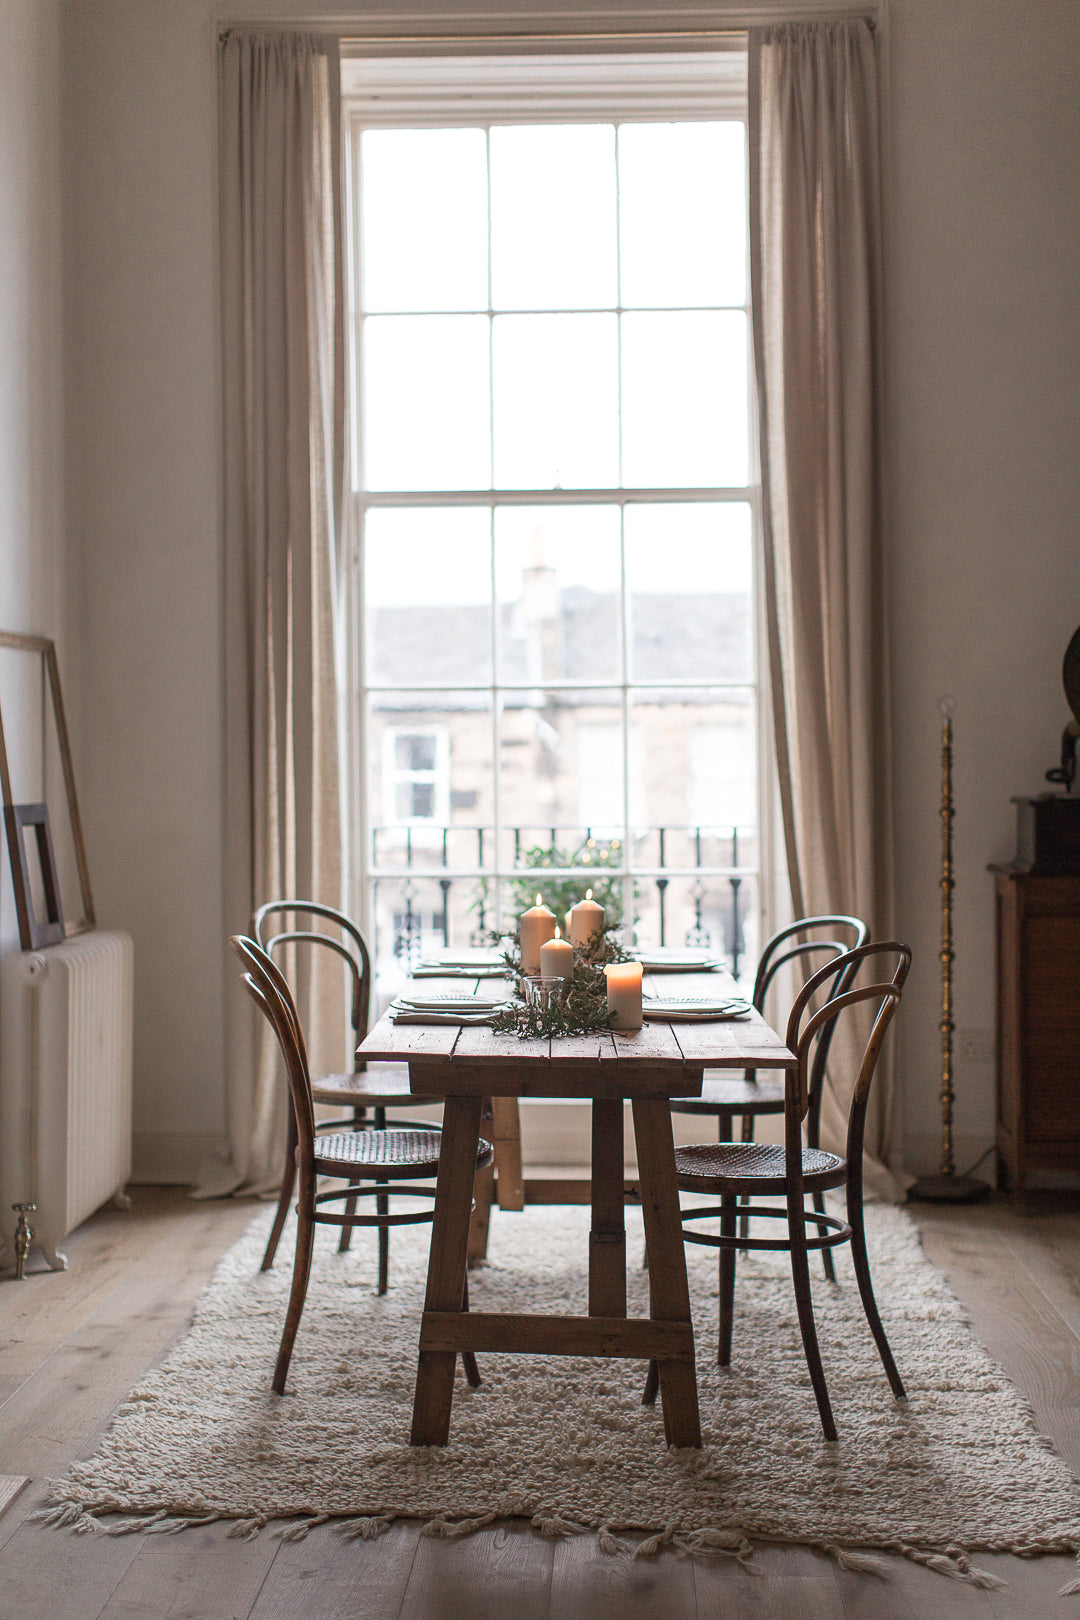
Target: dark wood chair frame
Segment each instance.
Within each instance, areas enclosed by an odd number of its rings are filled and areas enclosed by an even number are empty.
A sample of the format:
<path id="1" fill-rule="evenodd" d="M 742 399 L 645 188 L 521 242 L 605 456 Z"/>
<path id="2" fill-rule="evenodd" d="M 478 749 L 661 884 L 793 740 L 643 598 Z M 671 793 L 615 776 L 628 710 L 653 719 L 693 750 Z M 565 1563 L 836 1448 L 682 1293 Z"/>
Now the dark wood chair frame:
<path id="1" fill-rule="evenodd" d="M 797 961 L 804 967 L 816 956 L 827 955 L 835 960 L 869 942 L 869 929 L 861 919 L 839 913 L 802 918 L 776 932 L 766 943 L 760 956 L 751 999 L 755 1008 L 764 1014 L 766 997 L 779 971 Z M 720 1074 L 706 1074 L 701 1098 L 672 1099 L 672 1112 L 717 1116 L 719 1142 L 734 1141 L 734 1119 L 741 1118 L 741 1141 L 754 1141 L 755 1116 L 783 1114 L 785 1105 L 783 1080 L 766 1081 L 758 1071 L 746 1070 L 741 1080 Z M 834 1024 L 830 1021 L 819 1032 L 810 1073 L 806 1137 L 808 1146 L 818 1147 L 820 1139 L 820 1109 Z M 827 1000 L 844 992 L 858 966 L 845 968 L 836 966 L 832 982 L 824 981 L 822 993 Z M 835 1282 L 835 1271 L 831 1253 L 826 1249 L 821 1255 L 826 1279 Z M 799 937 L 819 931 L 849 931 L 851 939 Z M 817 1194 L 814 1207 L 824 1213 L 824 1203 Z M 744 1216 L 740 1229 L 743 1236 L 748 1234 Z"/>
<path id="2" fill-rule="evenodd" d="M 365 1163 L 364 1174 L 374 1185 L 360 1188 L 351 1183 L 342 1189 L 318 1192 L 318 1175 L 341 1175 L 343 1166 L 325 1155 L 334 1138 L 321 1138 L 324 1154 L 320 1154 L 304 1035 L 290 990 L 278 966 L 254 939 L 234 935 L 229 942 L 244 966 L 243 984 L 269 1021 L 285 1058 L 297 1144 L 294 1162 L 298 1176 L 297 1233 L 290 1300 L 272 1382 L 275 1392 L 283 1395 L 296 1335 L 305 1303 L 316 1225 L 385 1227 L 433 1222 L 434 1208 L 391 1213 L 388 1207 L 379 1207 L 374 1214 L 356 1214 L 356 1198 L 375 1195 L 381 1205 L 394 1195 L 435 1200 L 436 1188 L 415 1183 L 431 1179 L 438 1169 L 440 1133 L 429 1129 L 371 1131 L 366 1134 L 393 1149 L 397 1137 L 405 1149 L 416 1143 L 422 1149 L 411 1162 L 402 1153 L 390 1164 Z M 467 1379 L 474 1388 L 482 1382 L 473 1352 L 465 1351 L 461 1353 Z M 486 1169 L 493 1162 L 492 1144 L 480 1139 L 476 1170 Z M 333 1211 L 325 1206 L 344 1201 L 345 1211 Z M 467 1281 L 463 1293 L 462 1309 L 468 1310 Z"/>
<path id="3" fill-rule="evenodd" d="M 355 1058 L 355 1050 L 368 1031 L 372 974 L 370 952 L 361 928 L 345 914 L 325 904 L 304 900 L 270 901 L 259 907 L 252 918 L 252 937 L 279 966 L 278 952 L 294 944 L 326 949 L 340 957 L 348 971 L 350 1048 L 354 1055 L 352 1074 L 311 1077 L 314 1104 L 349 1109 L 348 1115 L 315 1121 L 318 1134 L 350 1129 L 387 1129 L 387 1110 L 408 1102 L 417 1105 L 442 1101 L 435 1097 L 412 1097 L 405 1082 L 400 1091 L 379 1088 L 378 1081 L 364 1085 L 354 1077 L 366 1074 L 367 1064 Z M 292 1198 L 295 1181 L 296 1129 L 290 1109 L 284 1164 L 276 1213 L 260 1269 L 271 1269 Z M 323 918 L 340 930 L 340 937 L 320 930 L 294 927 L 270 934 L 266 927 L 268 918 Z M 389 1267 L 389 1227 L 378 1227 L 378 1293 L 387 1292 Z M 404 1119 L 395 1114 L 395 1127 L 438 1131 L 442 1127 L 435 1122 Z M 352 1226 L 343 1226 L 338 1248 L 343 1252 L 351 1246 Z M 376 1194 L 376 1211 L 386 1213 L 389 1206 L 384 1194 Z"/>
<path id="4" fill-rule="evenodd" d="M 785 1143 L 781 1172 L 773 1175 L 693 1170 L 694 1155 L 722 1154 L 726 1144 L 715 1150 L 706 1145 L 675 1149 L 680 1189 L 721 1195 L 720 1206 L 683 1209 L 684 1241 L 718 1247 L 720 1291 L 719 1364 L 730 1365 L 736 1256 L 739 1250 L 787 1250 L 790 1254 L 796 1305 L 806 1359 L 826 1439 L 838 1438 L 816 1333 L 807 1255 L 849 1242 L 863 1309 L 895 1398 L 906 1396 L 882 1323 L 873 1292 L 864 1230 L 863 1149 L 869 1092 L 885 1034 L 897 1007 L 911 963 L 911 949 L 898 941 L 864 945 L 817 970 L 806 982 L 791 1008 L 785 1042 L 798 1057 L 798 1067 L 785 1077 Z M 845 1157 L 824 1154 L 809 1147 L 804 1158 L 803 1129 L 808 1116 L 815 1042 L 847 1009 L 866 1001 L 877 1001 L 877 1010 L 862 1055 L 849 1110 Z M 866 961 L 889 954 L 897 958 L 891 981 L 850 987 Z M 736 1230 L 738 1215 L 754 1221 L 760 1218 L 787 1221 L 787 1238 L 757 1238 Z M 819 1195 L 841 1186 L 846 1188 L 846 1219 L 825 1212 Z M 848 987 L 806 1016 L 815 997 L 840 969 Z M 740 1156 L 773 1156 L 777 1150 L 755 1144 L 730 1144 Z M 720 1217 L 720 1234 L 691 1231 L 685 1223 Z M 740 1205 L 740 1198 L 783 1195 L 786 1206 Z M 651 1365 L 643 1399 L 649 1405 L 656 1399 L 656 1367 Z M 833 1162 L 821 1170 L 803 1168 L 823 1157 Z M 805 1209 L 806 1194 L 816 1195 L 814 1210 Z"/>

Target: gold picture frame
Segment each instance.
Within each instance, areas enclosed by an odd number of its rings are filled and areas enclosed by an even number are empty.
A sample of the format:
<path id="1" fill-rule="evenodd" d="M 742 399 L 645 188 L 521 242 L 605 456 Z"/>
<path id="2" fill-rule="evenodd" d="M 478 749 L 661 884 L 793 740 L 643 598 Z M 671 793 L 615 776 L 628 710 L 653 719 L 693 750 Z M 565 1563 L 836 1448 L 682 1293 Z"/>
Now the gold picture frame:
<path id="1" fill-rule="evenodd" d="M 82 915 L 77 920 L 64 922 L 64 936 L 82 933 L 97 926 L 74 776 L 69 736 L 64 709 L 55 643 L 49 638 L 0 630 L 0 647 L 40 655 L 47 680 L 62 775 L 81 900 Z M 6 822 L 10 823 L 15 806 L 3 718 L 3 701 L 0 693 L 0 790 Z"/>

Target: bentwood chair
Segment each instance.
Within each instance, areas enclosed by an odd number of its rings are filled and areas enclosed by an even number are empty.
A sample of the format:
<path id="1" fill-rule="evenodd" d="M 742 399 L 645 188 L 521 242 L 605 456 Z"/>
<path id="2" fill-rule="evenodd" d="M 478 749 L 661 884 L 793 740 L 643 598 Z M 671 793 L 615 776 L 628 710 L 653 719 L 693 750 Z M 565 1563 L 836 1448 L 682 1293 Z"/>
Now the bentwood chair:
<path id="1" fill-rule="evenodd" d="M 257 909 L 252 920 L 252 937 L 280 967 L 288 946 L 312 952 L 306 965 L 312 967 L 319 953 L 329 952 L 342 963 L 347 976 L 349 1011 L 349 1049 L 353 1054 L 368 1030 L 372 976 L 370 952 L 362 931 L 347 915 L 327 905 L 305 900 L 270 901 Z M 315 1122 L 319 1134 L 347 1129 L 387 1128 L 387 1110 L 405 1105 L 420 1106 L 442 1100 L 412 1095 L 403 1070 L 397 1079 L 392 1069 L 368 1074 L 366 1064 L 353 1057 L 352 1072 L 312 1076 L 311 1087 L 314 1104 L 348 1112 Z M 291 1110 L 277 1211 L 260 1269 L 271 1268 L 291 1201 L 295 1179 L 296 1130 Z M 389 1234 L 386 1226 L 378 1227 L 379 1294 L 388 1288 Z M 438 1125 L 394 1117 L 395 1127 L 439 1130 Z M 353 1227 L 343 1225 L 338 1248 L 348 1250 Z M 376 1210 L 384 1214 L 389 1207 L 382 1193 L 376 1195 Z"/>
<path id="2" fill-rule="evenodd" d="M 866 1246 L 863 1213 L 863 1141 L 870 1088 L 885 1033 L 899 1003 L 912 956 L 908 946 L 893 942 L 865 945 L 815 971 L 796 998 L 788 1020 L 786 1044 L 798 1057 L 797 1068 L 785 1078 L 785 1146 L 739 1142 L 676 1147 L 677 1180 L 681 1190 L 720 1197 L 719 1206 L 684 1208 L 684 1240 L 719 1248 L 719 1365 L 730 1365 L 736 1256 L 739 1250 L 787 1250 L 790 1254 L 796 1304 L 805 1355 L 826 1439 L 837 1438 L 816 1332 L 808 1266 L 808 1252 L 850 1242 L 861 1302 L 887 1377 L 896 1399 L 906 1395 L 874 1299 Z M 844 1157 L 803 1143 L 815 1047 L 821 1034 L 862 1001 L 874 1004 L 874 1016 L 853 1088 Z M 759 1237 L 737 1232 L 737 1217 L 745 1212 L 750 1223 L 763 1219 L 787 1221 L 786 1237 Z M 804 1198 L 842 1187 L 846 1190 L 846 1219 L 824 1212 L 822 1203 L 808 1211 Z M 856 981 L 864 964 L 885 961 L 892 967 L 892 979 L 860 985 Z M 831 981 L 841 967 L 848 987 L 813 1011 L 813 1000 Z M 738 1201 L 762 1196 L 784 1197 L 783 1207 L 752 1204 L 744 1212 Z M 695 1231 L 691 1223 L 719 1216 L 719 1234 Z M 650 1368 L 644 1398 L 647 1404 L 655 1399 L 657 1378 L 654 1364 Z"/>
<path id="3" fill-rule="evenodd" d="M 753 1006 L 764 1013 L 766 997 L 780 971 L 793 963 L 803 977 L 814 965 L 823 965 L 822 958 L 835 960 L 867 943 L 870 934 L 863 920 L 840 913 L 801 918 L 775 933 L 767 942 L 759 959 L 752 995 Z M 741 1119 L 741 1140 L 753 1142 L 756 1116 L 784 1113 L 784 1079 L 748 1069 L 743 1075 L 706 1074 L 700 1097 L 671 1100 L 672 1113 L 716 1116 L 718 1124 L 718 1139 L 722 1142 L 734 1141 L 736 1117 Z M 834 1023 L 828 1023 L 821 1029 L 816 1042 L 809 1078 L 809 1102 L 806 1131 L 808 1145 L 815 1148 L 819 1142 L 821 1102 Z M 821 996 L 826 998 L 841 994 L 847 987 L 853 968 L 836 967 L 833 978 L 823 981 Z M 836 1280 L 831 1252 L 824 1251 L 822 1257 L 826 1279 Z M 819 1201 L 814 1205 L 822 1212 L 825 1204 Z"/>
<path id="4" fill-rule="evenodd" d="M 275 1392 L 283 1395 L 294 1343 L 305 1302 L 316 1225 L 385 1227 L 432 1222 L 434 1207 L 390 1213 L 387 1202 L 392 1195 L 435 1199 L 435 1188 L 415 1185 L 418 1181 L 433 1181 L 438 1173 L 441 1133 L 430 1129 L 350 1130 L 328 1135 L 316 1134 L 313 1098 L 303 1031 L 288 985 L 273 959 L 251 938 L 232 936 L 230 943 L 244 966 L 243 984 L 266 1016 L 278 1040 L 285 1062 L 296 1137 L 295 1163 L 298 1176 L 297 1233 L 290 1301 L 272 1382 Z M 473 1353 L 461 1353 L 468 1382 L 476 1387 L 481 1379 Z M 478 1145 L 476 1171 L 489 1167 L 493 1159 L 492 1145 L 482 1139 Z M 356 1214 L 356 1199 L 374 1194 L 381 1204 L 374 1214 Z M 349 1186 L 319 1193 L 318 1177 L 348 1178 Z M 346 1210 L 335 1211 L 325 1206 L 344 1201 Z M 355 1183 L 360 1176 L 373 1186 L 358 1187 Z M 462 1304 L 468 1308 L 466 1283 Z"/>

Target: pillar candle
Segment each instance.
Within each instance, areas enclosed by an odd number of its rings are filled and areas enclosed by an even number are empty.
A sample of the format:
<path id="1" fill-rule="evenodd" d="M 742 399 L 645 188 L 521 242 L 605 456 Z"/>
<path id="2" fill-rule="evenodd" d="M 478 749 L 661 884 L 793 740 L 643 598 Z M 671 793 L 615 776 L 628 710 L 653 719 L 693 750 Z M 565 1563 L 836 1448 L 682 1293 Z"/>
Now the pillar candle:
<path id="1" fill-rule="evenodd" d="M 571 909 L 569 916 L 569 937 L 572 945 L 588 950 L 598 948 L 604 932 L 606 917 L 604 908 L 592 899 L 592 889 L 588 889 L 584 900 L 577 902 Z"/>
<path id="2" fill-rule="evenodd" d="M 522 974 L 535 975 L 540 972 L 540 948 L 543 943 L 552 939 L 556 931 L 555 914 L 543 905 L 541 895 L 537 893 L 535 905 L 519 917 L 519 936 Z"/>
<path id="3" fill-rule="evenodd" d="M 642 964 L 637 962 L 608 964 L 604 969 L 607 988 L 607 1002 L 611 1027 L 620 1031 L 639 1030 L 642 1025 Z"/>
<path id="4" fill-rule="evenodd" d="M 554 937 L 541 945 L 539 950 L 540 972 L 544 979 L 559 979 L 569 982 L 574 976 L 572 944 L 562 938 L 557 926 Z"/>

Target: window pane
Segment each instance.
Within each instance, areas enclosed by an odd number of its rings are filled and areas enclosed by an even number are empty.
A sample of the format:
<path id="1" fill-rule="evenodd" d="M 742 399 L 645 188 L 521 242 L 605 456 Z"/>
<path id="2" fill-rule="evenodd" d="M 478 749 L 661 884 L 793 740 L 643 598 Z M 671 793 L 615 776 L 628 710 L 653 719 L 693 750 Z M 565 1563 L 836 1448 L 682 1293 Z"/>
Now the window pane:
<path id="1" fill-rule="evenodd" d="M 488 319 L 483 316 L 370 317 L 363 323 L 363 421 L 366 488 L 373 490 L 471 489 L 490 487 L 489 354 Z"/>
<path id="2" fill-rule="evenodd" d="M 619 131 L 619 182 L 621 302 L 626 306 L 690 306 L 745 303 L 746 217 L 744 134 L 742 122 L 622 125 Z"/>
<path id="3" fill-rule="evenodd" d="M 700 877 L 673 877 L 662 886 L 655 876 L 640 876 L 634 881 L 635 941 L 640 948 L 662 945 L 676 948 L 689 946 L 716 953 L 736 973 L 745 995 L 751 992 L 759 949 L 757 921 L 757 882 L 751 873 L 733 882 L 728 876 L 703 871 Z"/>
<path id="4" fill-rule="evenodd" d="M 619 511 L 615 506 L 588 507 L 500 507 L 495 514 L 496 590 L 499 620 L 499 680 L 541 685 L 550 680 L 614 680 L 619 676 L 620 617 Z"/>
<path id="5" fill-rule="evenodd" d="M 705 689 L 632 691 L 630 701 L 631 719 L 647 769 L 643 780 L 648 816 L 635 820 L 635 830 L 666 828 L 662 859 L 658 845 L 649 852 L 635 844 L 636 862 L 686 868 L 731 862 L 730 829 L 737 826 L 743 844 L 741 857 L 745 862 L 756 819 L 756 712 L 751 690 L 720 691 Z"/>
<path id="6" fill-rule="evenodd" d="M 381 130 L 366 132 L 362 139 L 362 240 L 359 258 L 365 311 L 431 311 L 482 310 L 487 308 L 487 171 L 485 134 L 479 129 Z"/>
<path id="7" fill-rule="evenodd" d="M 491 679 L 490 516 L 487 508 L 467 507 L 423 510 L 375 509 L 368 512 L 365 527 L 365 656 L 369 685 L 406 685 L 417 682 L 489 683 Z"/>
<path id="8" fill-rule="evenodd" d="M 740 312 L 632 313 L 622 317 L 623 480 L 628 485 L 663 487 L 745 485 L 748 477 L 746 317 Z"/>
<path id="9" fill-rule="evenodd" d="M 544 315 L 495 317 L 493 331 L 495 478 L 498 487 L 535 489 L 614 486 L 618 481 L 618 364 L 616 316 L 610 315 Z"/>
<path id="10" fill-rule="evenodd" d="M 491 756 L 492 746 L 490 695 L 449 689 L 438 693 L 400 691 L 371 694 L 367 704 L 365 750 L 368 767 L 369 836 L 375 865 L 384 870 L 419 868 L 474 869 L 491 863 L 492 839 L 478 837 L 478 829 L 490 829 L 493 820 Z M 406 764 L 412 738 L 424 745 L 432 762 L 431 769 Z"/>
<path id="11" fill-rule="evenodd" d="M 679 680 L 749 681 L 752 677 L 752 535 L 750 507 L 741 502 L 675 505 L 629 504 L 625 513 L 626 567 L 630 632 L 631 679 L 654 681 Z"/>
<path id="12" fill-rule="evenodd" d="M 491 223 L 493 304 L 496 309 L 533 310 L 614 307 L 616 300 L 616 229 L 615 142 L 613 125 L 496 127 L 491 130 Z"/>
<path id="13" fill-rule="evenodd" d="M 617 803 L 621 790 L 623 746 L 621 733 L 622 703 L 617 691 L 580 689 L 505 696 L 501 706 L 499 770 L 504 839 L 502 858 L 509 865 L 517 864 L 521 848 L 554 846 L 564 853 L 573 852 L 589 834 L 621 837 L 622 816 Z M 597 742 L 598 728 L 604 728 L 604 776 L 602 785 L 588 763 L 587 741 Z M 612 818 L 602 828 L 591 823 L 593 813 Z"/>

